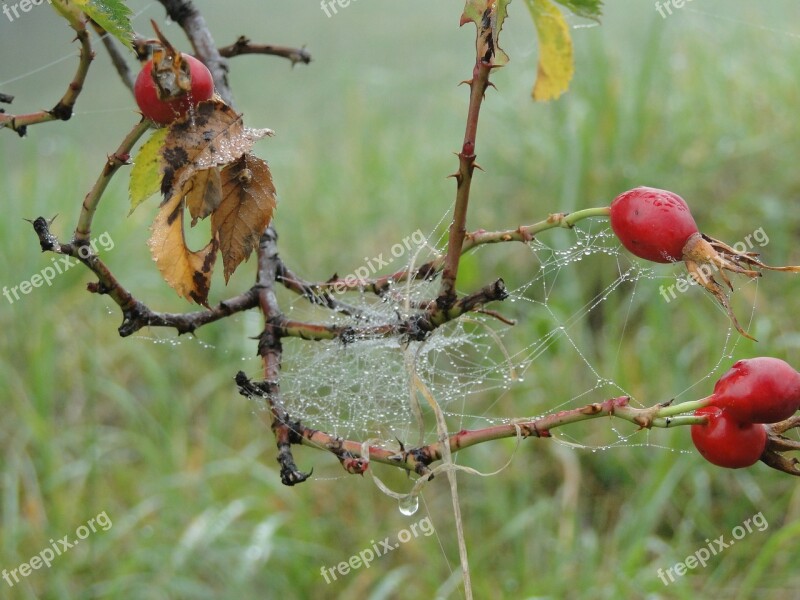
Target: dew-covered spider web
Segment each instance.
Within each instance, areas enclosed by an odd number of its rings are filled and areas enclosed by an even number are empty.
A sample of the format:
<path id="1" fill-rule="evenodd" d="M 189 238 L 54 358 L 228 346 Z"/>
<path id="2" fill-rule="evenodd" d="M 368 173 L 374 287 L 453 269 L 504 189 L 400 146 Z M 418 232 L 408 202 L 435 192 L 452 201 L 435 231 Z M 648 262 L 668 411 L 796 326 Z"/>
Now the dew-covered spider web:
<path id="1" fill-rule="evenodd" d="M 703 291 L 694 286 L 667 306 L 659 290 L 668 290 L 687 275 L 680 265 L 655 265 L 632 257 L 620 247 L 605 218 L 582 221 L 573 229 L 550 229 L 526 245 L 519 242 L 479 247 L 475 253 L 508 253 L 524 246 L 524 256 L 513 264 L 528 277 L 509 290 L 509 298 L 485 307 L 490 313 L 469 313 L 438 328 L 425 341 L 411 341 L 400 336 L 319 342 L 285 340 L 281 382 L 282 402 L 292 419 L 299 419 L 306 425 L 350 440 L 380 440 L 388 444 L 413 445 L 435 441 L 437 433 L 429 408 L 416 400 L 409 364 L 442 409 L 451 433 L 536 417 L 623 395 L 631 395 L 636 406 L 648 406 L 670 398 L 638 398 L 614 378 L 615 354 L 634 326 L 626 314 L 646 301 L 662 303 L 664 312 L 679 310 L 683 302 L 701 303 L 709 318 L 719 319 L 718 354 L 709 358 L 708 372 L 687 388 L 671 390 L 671 396 L 685 400 L 709 394 L 714 378 L 738 341 L 725 315 Z M 370 292 L 335 295 L 359 314 L 353 316 L 314 309 L 304 298 L 290 296 L 285 311 L 291 319 L 334 324 L 359 329 L 398 323 L 438 294 L 440 280 L 397 283 L 381 298 Z M 606 419 L 602 426 L 610 435 L 594 446 L 571 436 L 567 428 L 553 432 L 557 440 L 577 447 L 606 448 L 627 445 L 658 445 L 658 438 Z M 609 302 L 625 316 L 616 320 L 618 331 L 603 333 L 602 338 L 620 340 L 604 350 L 613 357 L 599 362 L 588 324 Z M 417 266 L 442 255 L 445 239 L 429 236 L 420 247 L 411 248 L 403 260 Z M 582 276 L 600 269 L 602 286 L 582 301 L 574 288 Z M 563 380 L 556 388 L 564 395 L 541 398 L 537 389 L 551 374 Z M 508 274 L 501 271 L 485 277 L 485 283 Z M 752 281 L 739 279 L 736 286 L 758 286 Z M 513 325 L 504 322 L 512 317 L 518 321 Z M 251 374 L 257 379 L 260 373 L 256 367 Z"/>

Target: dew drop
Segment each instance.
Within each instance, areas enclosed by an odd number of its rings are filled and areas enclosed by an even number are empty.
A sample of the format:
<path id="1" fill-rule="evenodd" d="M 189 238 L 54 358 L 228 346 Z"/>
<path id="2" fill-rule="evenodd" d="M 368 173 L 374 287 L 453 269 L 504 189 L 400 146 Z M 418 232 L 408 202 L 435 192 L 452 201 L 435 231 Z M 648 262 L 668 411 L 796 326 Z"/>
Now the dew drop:
<path id="1" fill-rule="evenodd" d="M 401 513 L 406 516 L 410 516 L 415 514 L 419 507 L 419 500 L 418 496 L 414 495 L 410 495 L 405 497 L 399 501 L 399 509 Z"/>

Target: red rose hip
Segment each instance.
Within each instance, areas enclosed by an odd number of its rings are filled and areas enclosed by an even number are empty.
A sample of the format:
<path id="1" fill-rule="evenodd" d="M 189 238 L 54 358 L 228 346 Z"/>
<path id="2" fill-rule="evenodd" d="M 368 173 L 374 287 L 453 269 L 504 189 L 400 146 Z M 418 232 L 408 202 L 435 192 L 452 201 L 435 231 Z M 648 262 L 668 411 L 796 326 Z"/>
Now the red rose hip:
<path id="1" fill-rule="evenodd" d="M 692 441 L 699 452 L 706 460 L 718 466 L 729 468 L 741 468 L 748 467 L 756 463 L 763 453 L 767 442 L 767 433 L 765 427 L 759 424 L 739 422 L 723 409 L 715 406 L 708 406 L 695 411 L 694 415 L 707 417 L 708 423 L 704 425 L 691 425 L 691 432 Z"/>
<path id="2" fill-rule="evenodd" d="M 625 248 L 638 257 L 655 262 L 664 263 L 682 261 L 683 249 L 690 236 L 698 232 L 698 228 L 686 202 L 678 195 L 669 191 L 648 187 L 637 187 L 616 197 L 610 205 L 610 222 L 612 229 Z"/>
<path id="3" fill-rule="evenodd" d="M 791 417 L 800 406 L 800 373 L 783 360 L 770 357 L 759 357 L 737 361 L 715 384 L 712 404 L 723 409 L 736 420 L 745 423 L 775 423 Z"/>
<path id="4" fill-rule="evenodd" d="M 209 70 L 201 61 L 187 54 L 181 54 L 180 58 L 188 64 L 191 81 L 191 91 L 175 98 L 163 100 L 159 98 L 157 87 L 152 75 L 153 63 L 152 59 L 145 63 L 136 80 L 134 88 L 135 99 L 144 116 L 161 125 L 166 125 L 184 116 L 191 107 L 211 98 L 214 92 L 213 78 Z"/>

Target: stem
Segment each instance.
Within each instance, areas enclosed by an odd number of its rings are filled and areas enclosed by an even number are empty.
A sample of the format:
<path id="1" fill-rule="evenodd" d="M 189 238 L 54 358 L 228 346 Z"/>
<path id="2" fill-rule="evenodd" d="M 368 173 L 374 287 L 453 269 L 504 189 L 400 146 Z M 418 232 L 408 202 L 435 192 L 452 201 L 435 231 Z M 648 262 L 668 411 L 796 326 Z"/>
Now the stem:
<path id="1" fill-rule="evenodd" d="M 297 63 L 309 64 L 312 59 L 310 53 L 304 48 L 297 48 L 267 44 L 253 44 L 246 36 L 240 36 L 234 43 L 228 46 L 219 48 L 220 55 L 227 58 L 248 54 L 256 54 L 278 56 L 289 60 L 292 66 Z"/>
<path id="2" fill-rule="evenodd" d="M 83 201 L 80 216 L 74 234 L 73 242 L 80 243 L 89 241 L 93 218 L 101 198 L 111 179 L 118 169 L 129 162 L 131 150 L 146 131 L 150 128 L 151 124 L 150 120 L 141 120 L 127 135 L 116 151 L 108 159 L 98 179 Z"/>
<path id="3" fill-rule="evenodd" d="M 445 306 L 454 302 L 456 298 L 455 290 L 461 253 L 466 232 L 466 223 L 472 177 L 475 166 L 475 151 L 478 122 L 480 110 L 489 81 L 492 66 L 478 58 L 473 71 L 473 77 L 470 81 L 470 99 L 465 134 L 461 152 L 459 154 L 459 170 L 454 176 L 457 182 L 457 192 L 453 219 L 449 231 L 448 244 L 442 277 L 442 283 L 439 296 L 441 303 Z"/>
<path id="4" fill-rule="evenodd" d="M 92 21 L 92 26 L 102 41 L 111 60 L 114 67 L 123 83 L 132 94 L 134 89 L 135 79 L 124 57 L 120 52 L 115 39 L 96 22 Z"/>
<path id="5" fill-rule="evenodd" d="M 89 36 L 84 22 L 71 16 L 68 19 L 71 27 L 76 31 L 76 37 L 81 45 L 78 68 L 64 95 L 52 109 L 21 115 L 0 114 L 0 129 L 7 128 L 17 132 L 21 136 L 25 136 L 27 126 L 56 120 L 66 121 L 71 118 L 74 106 L 82 89 L 92 60 L 94 56 Z"/>
<path id="6" fill-rule="evenodd" d="M 550 229 L 557 228 L 571 229 L 580 221 L 588 218 L 607 217 L 610 213 L 610 207 L 597 207 L 579 210 L 571 213 L 556 213 L 549 215 L 547 219 L 527 226 L 521 226 L 513 230 L 489 232 L 479 231 L 467 234 L 462 250 L 465 253 L 481 245 L 488 244 L 515 241 L 527 243 L 534 239 L 535 235 Z"/>
<path id="7" fill-rule="evenodd" d="M 311 291 L 322 294 L 330 290 L 341 292 L 354 291 L 370 291 L 379 296 L 385 294 L 392 284 L 410 280 L 433 279 L 443 269 L 447 255 L 442 255 L 412 270 L 406 268 L 374 279 L 336 278 L 322 282 L 308 282 L 301 279 L 286 269 L 292 275 L 283 281 L 287 288 L 299 294 L 306 295 Z M 507 230 L 489 232 L 481 230 L 465 234 L 462 246 L 462 255 L 482 245 L 515 241 L 526 243 L 530 242 L 536 234 L 555 228 L 571 229 L 580 221 L 590 218 L 607 217 L 610 211 L 609 207 L 597 207 L 579 210 L 571 213 L 553 213 L 548 218 L 533 224 Z"/>
<path id="8" fill-rule="evenodd" d="M 369 460 L 411 471 L 425 477 L 431 473 L 430 465 L 444 457 L 446 451 L 453 453 L 482 443 L 519 436 L 545 438 L 551 437 L 551 430 L 570 424 L 603 417 L 619 418 L 634 424 L 641 428 L 670 428 L 707 423 L 706 417 L 682 414 L 708 404 L 711 397 L 665 407 L 663 403 L 647 408 L 629 407 L 629 397 L 623 396 L 569 410 L 555 413 L 531 420 L 520 420 L 476 430 L 462 430 L 448 437 L 444 442 L 440 441 L 418 448 L 393 450 L 377 446 L 369 446 Z M 292 424 L 298 443 L 320 450 L 334 451 L 337 456 L 344 453 L 352 457 L 362 457 L 362 442 L 345 440 L 322 431 L 306 427 L 296 421 Z M 241 393 L 248 397 L 264 397 L 256 391 L 259 384 L 251 384 L 241 372 L 237 377 Z"/>

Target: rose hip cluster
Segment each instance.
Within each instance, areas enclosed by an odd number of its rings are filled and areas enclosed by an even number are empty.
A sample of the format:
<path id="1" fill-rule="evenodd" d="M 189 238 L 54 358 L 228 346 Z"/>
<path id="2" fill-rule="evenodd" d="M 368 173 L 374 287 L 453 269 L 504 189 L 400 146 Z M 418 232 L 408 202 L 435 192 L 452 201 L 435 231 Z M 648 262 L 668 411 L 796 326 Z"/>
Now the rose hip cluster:
<path id="1" fill-rule="evenodd" d="M 698 409 L 694 415 L 707 417 L 706 425 L 692 425 L 691 432 L 693 443 L 702 456 L 715 465 L 731 468 L 751 467 L 762 456 L 767 442 L 767 432 L 764 425 L 779 422 L 792 416 L 800 407 L 800 373 L 782 360 L 768 356 L 737 361 L 716 383 L 708 406 Z"/>

